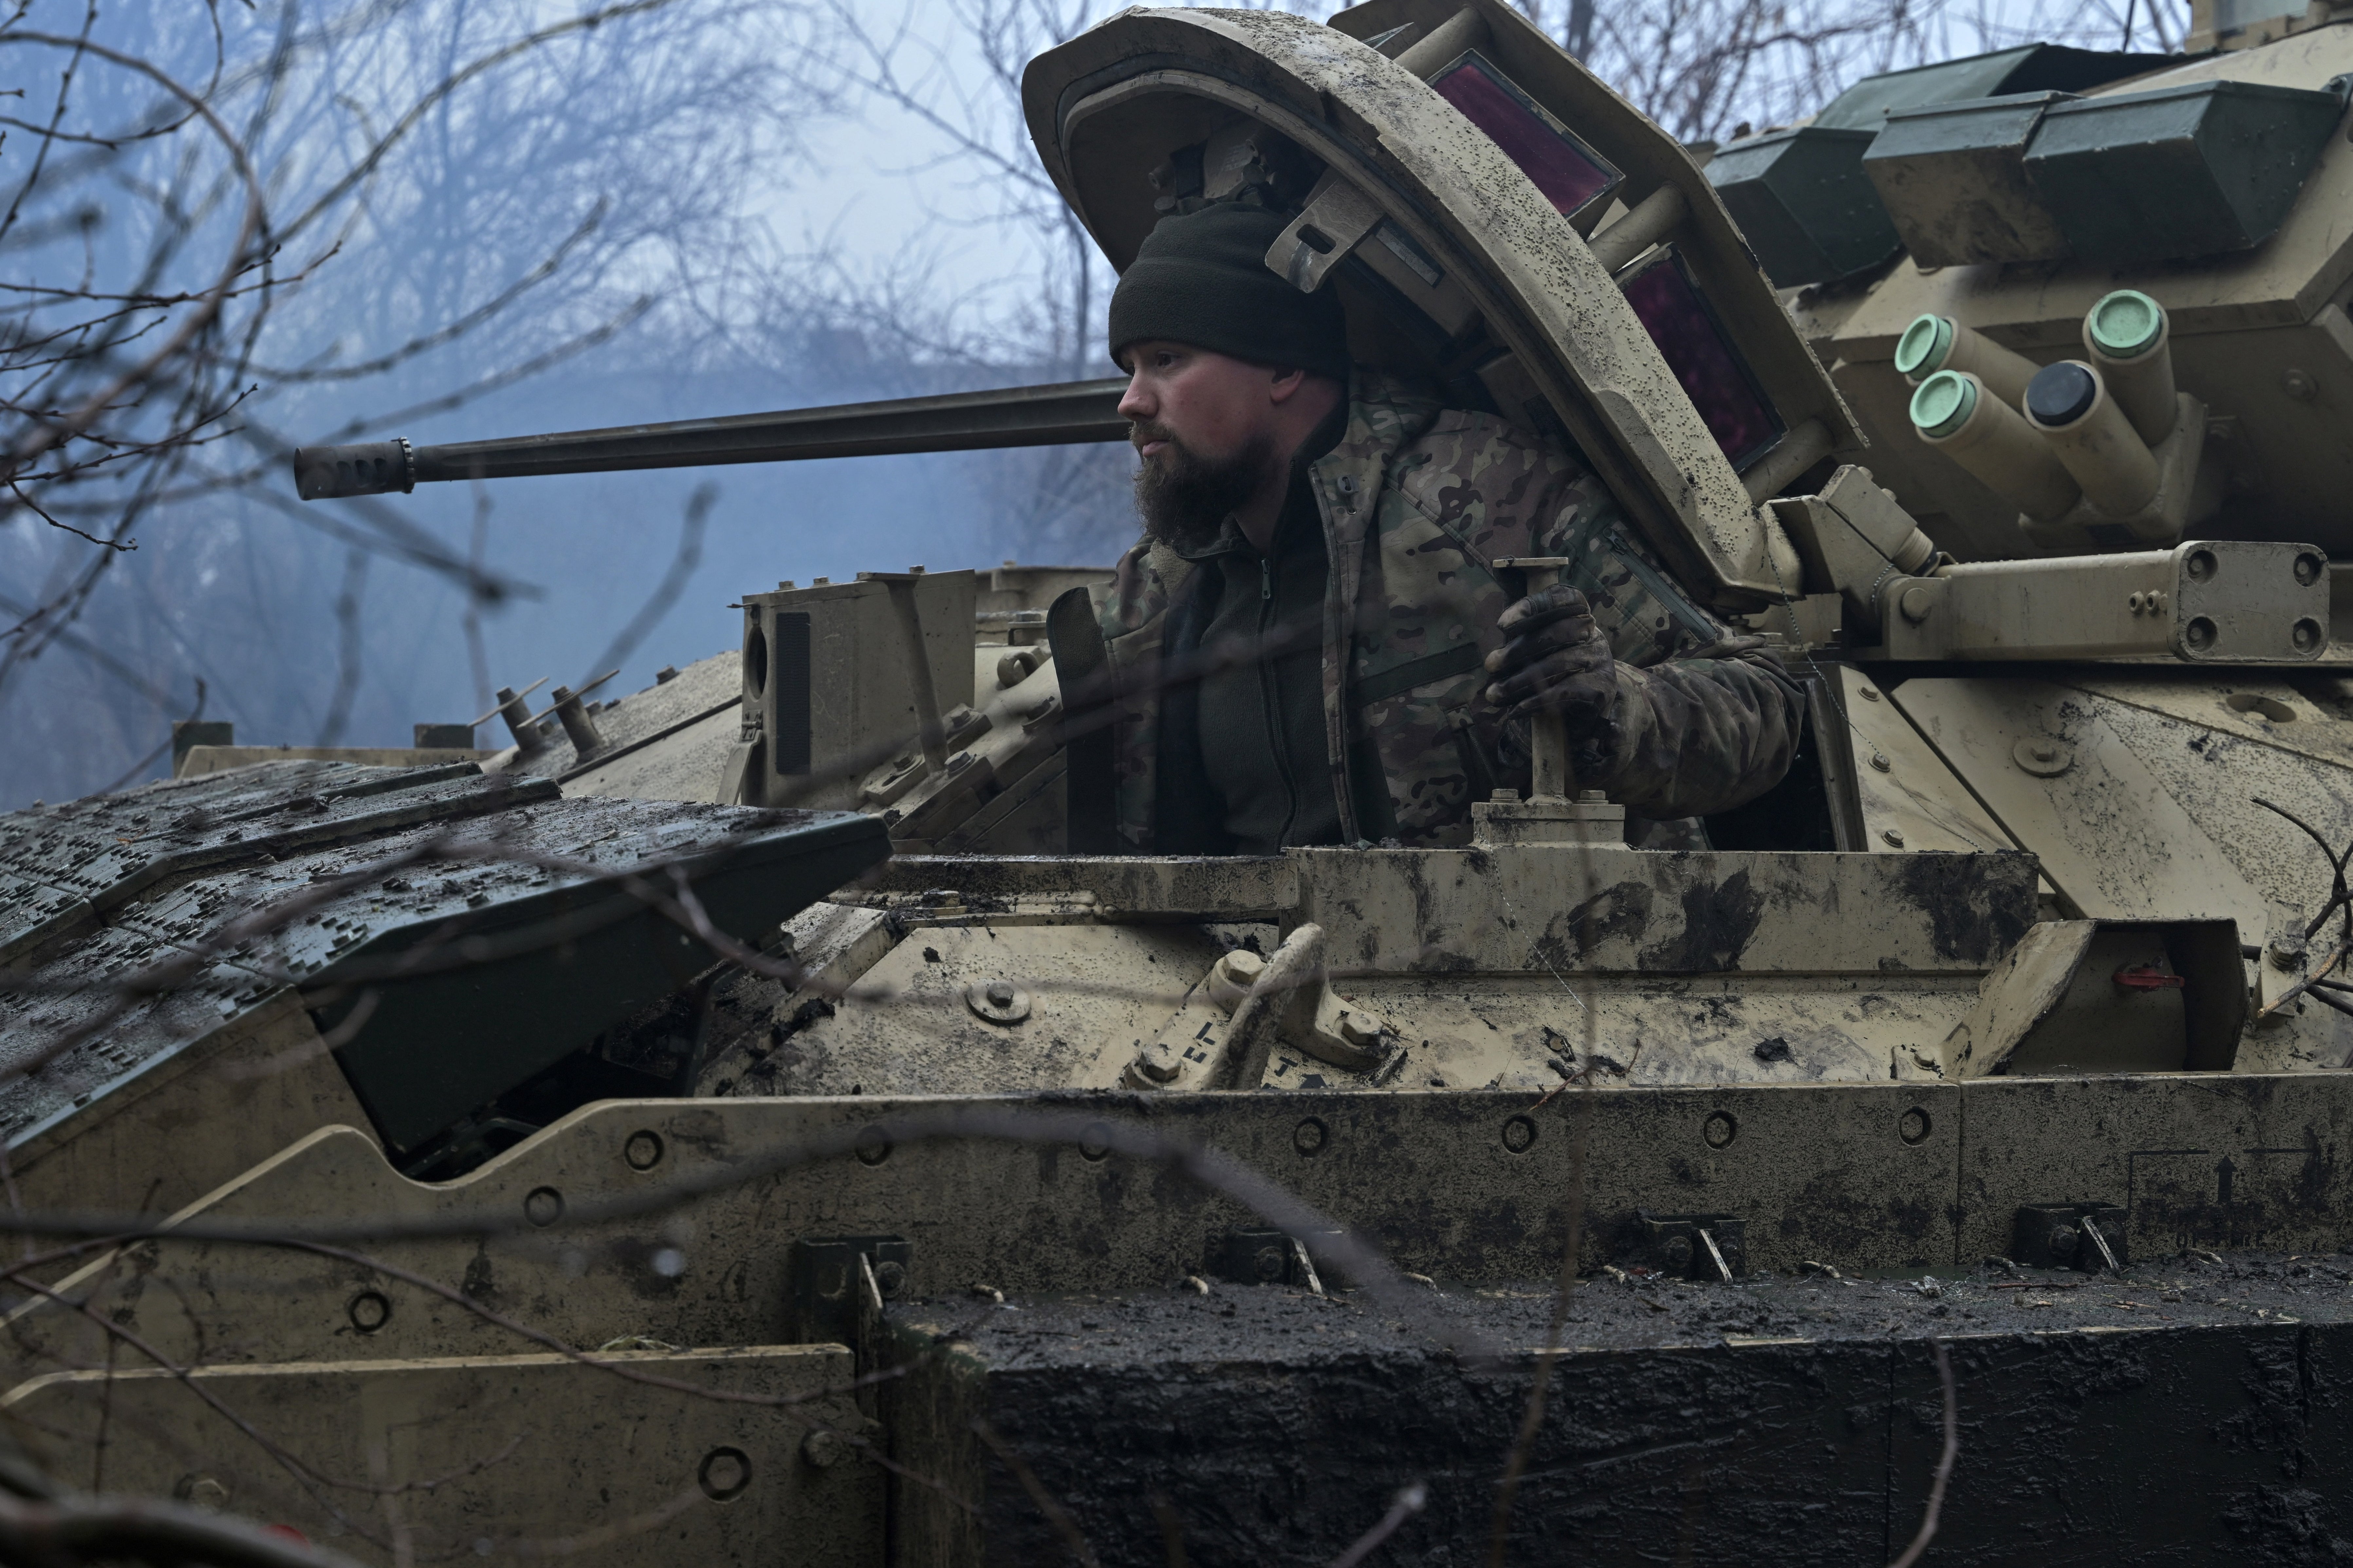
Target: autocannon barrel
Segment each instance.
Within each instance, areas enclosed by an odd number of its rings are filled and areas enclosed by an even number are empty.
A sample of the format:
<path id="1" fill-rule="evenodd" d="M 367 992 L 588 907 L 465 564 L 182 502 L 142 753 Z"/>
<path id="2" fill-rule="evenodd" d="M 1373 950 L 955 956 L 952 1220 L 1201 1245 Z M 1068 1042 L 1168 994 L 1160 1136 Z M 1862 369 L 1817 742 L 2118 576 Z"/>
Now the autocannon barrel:
<path id="1" fill-rule="evenodd" d="M 298 494 L 306 500 L 404 491 L 427 482 L 1108 441 L 1127 437 L 1130 424 L 1116 413 L 1125 379 L 1109 379 L 424 447 L 400 440 L 297 448 L 293 462 Z"/>

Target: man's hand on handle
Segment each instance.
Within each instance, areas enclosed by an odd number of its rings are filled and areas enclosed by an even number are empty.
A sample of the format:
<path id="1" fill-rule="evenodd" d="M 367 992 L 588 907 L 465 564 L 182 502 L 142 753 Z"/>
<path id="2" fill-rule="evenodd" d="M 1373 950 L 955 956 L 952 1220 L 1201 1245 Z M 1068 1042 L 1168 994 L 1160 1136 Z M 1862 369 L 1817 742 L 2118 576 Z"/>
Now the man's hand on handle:
<path id="1" fill-rule="evenodd" d="M 1488 656 L 1484 666 L 1493 679 L 1486 691 L 1487 702 L 1504 710 L 1507 722 L 1547 711 L 1562 718 L 1572 756 L 1609 755 L 1613 751 L 1620 689 L 1614 658 L 1583 593 L 1561 584 L 1541 589 L 1506 607 L 1497 623 L 1509 637 L 1504 646 Z"/>

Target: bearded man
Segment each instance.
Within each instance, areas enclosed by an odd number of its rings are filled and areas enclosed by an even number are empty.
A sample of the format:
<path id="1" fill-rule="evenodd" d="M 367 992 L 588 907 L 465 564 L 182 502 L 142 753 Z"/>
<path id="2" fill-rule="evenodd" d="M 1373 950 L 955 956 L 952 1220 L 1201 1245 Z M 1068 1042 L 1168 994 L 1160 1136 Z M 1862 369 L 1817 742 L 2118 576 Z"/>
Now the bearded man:
<path id="1" fill-rule="evenodd" d="M 1110 306 L 1110 353 L 1132 377 L 1119 411 L 1132 422 L 1144 538 L 1124 556 L 1101 626 L 1119 711 L 1115 752 L 1118 833 L 1135 853 L 1264 855 L 1301 844 L 1467 844 L 1472 802 L 1530 784 L 1525 720 L 1541 710 L 1563 716 L 1576 779 L 1651 823 L 1703 816 L 1748 802 L 1782 779 L 1800 732 L 1800 692 L 1755 638 L 1733 639 L 1629 536 L 1607 491 L 1573 455 L 1489 414 L 1445 407 L 1434 395 L 1350 362 L 1341 306 L 1329 291 L 1303 295 L 1262 260 L 1288 220 L 1281 213 L 1229 202 L 1161 221 L 1120 281 Z M 1492 563 L 1518 555 L 1570 557 L 1560 585 L 1530 595 L 1516 572 Z"/>

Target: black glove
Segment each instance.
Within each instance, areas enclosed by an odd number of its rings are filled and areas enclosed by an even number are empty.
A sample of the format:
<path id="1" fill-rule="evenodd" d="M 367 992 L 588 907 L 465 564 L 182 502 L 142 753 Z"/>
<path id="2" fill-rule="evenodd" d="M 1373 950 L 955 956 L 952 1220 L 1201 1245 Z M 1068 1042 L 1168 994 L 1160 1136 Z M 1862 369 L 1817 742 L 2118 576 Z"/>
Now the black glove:
<path id="1" fill-rule="evenodd" d="M 1486 658 L 1485 668 L 1496 679 L 1485 689 L 1488 703 L 1505 709 L 1506 723 L 1543 711 L 1561 715 L 1573 756 L 1599 759 L 1613 753 L 1620 689 L 1609 645 L 1592 616 L 1587 597 L 1574 587 L 1558 584 L 1516 602 L 1505 609 L 1497 622 L 1510 640 Z"/>

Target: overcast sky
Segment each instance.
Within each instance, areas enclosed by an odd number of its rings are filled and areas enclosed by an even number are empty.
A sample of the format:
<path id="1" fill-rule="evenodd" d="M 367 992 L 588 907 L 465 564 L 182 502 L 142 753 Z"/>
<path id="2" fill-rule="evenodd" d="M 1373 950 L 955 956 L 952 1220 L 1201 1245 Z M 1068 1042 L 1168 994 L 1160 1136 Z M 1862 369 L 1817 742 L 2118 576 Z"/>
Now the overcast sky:
<path id="1" fill-rule="evenodd" d="M 770 95 L 806 140 L 799 155 L 729 155 L 690 188 L 678 171 L 696 147 L 664 144 L 659 118 L 593 147 L 584 125 L 627 126 L 635 80 L 612 92 L 569 100 L 548 121 L 521 121 L 489 150 L 527 149 L 484 180 L 453 181 L 431 221 L 361 231 L 320 285 L 341 308 L 322 312 L 322 341 L 283 343 L 280 363 L 380 354 L 438 326 L 552 252 L 589 199 L 609 194 L 618 223 L 679 208 L 678 252 L 703 258 L 711 241 L 689 221 L 730 205 L 756 214 L 787 253 L 831 252 L 832 267 L 807 275 L 792 255 L 754 274 L 776 286 L 750 321 L 725 317 L 715 346 L 663 318 L 454 411 L 433 412 L 427 401 L 579 331 L 579 277 L 526 298 L 511 343 L 466 339 L 386 378 L 259 409 L 297 441 L 320 439 L 348 414 L 411 406 L 396 433 L 426 443 L 738 412 L 923 390 L 850 352 L 838 363 L 793 331 L 792 303 L 896 289 L 915 315 L 970 332 L 1005 306 L 1036 300 L 1042 252 L 1035 219 L 997 222 L 1008 184 L 907 108 L 864 94 L 838 118 L 802 119 L 799 100 Z M 545 591 L 482 617 L 491 684 L 582 679 L 672 564 L 687 496 L 708 481 L 720 492 L 688 586 L 624 663 L 618 690 L 646 684 L 656 668 L 726 649 L 739 634 L 735 599 L 779 581 L 925 563 L 934 570 L 1020 559 L 1108 562 L 1134 527 L 1118 479 L 1048 522 L 1016 466 L 951 455 L 512 481 L 483 489 L 434 485 L 381 506 L 462 557 L 479 520 L 488 567 Z M 401 743 L 413 721 L 450 721 L 480 710 L 454 592 L 400 559 L 381 558 L 356 578 L 343 546 L 313 530 L 331 514 L 227 499 L 176 505 L 152 519 L 79 625 L 169 690 L 166 701 L 136 700 L 64 647 L 0 696 L 0 719 L 19 733 L 61 736 L 0 755 L 0 802 L 66 798 L 106 784 L 191 708 L 194 680 L 208 681 L 206 716 L 235 720 L 241 740 L 311 743 L 322 737 L 348 646 L 363 656 L 343 744 Z M 1007 168 L 1030 178 L 1038 166 L 1007 93 L 982 73 L 953 0 L 840 0 L 858 26 L 911 39 L 904 75 L 923 102 L 959 121 L 978 110 Z M 2107 0 L 1927 0 L 1922 44 L 1942 58 L 2040 34 L 2112 47 L 2120 30 L 2094 26 Z M 596 45 L 638 66 L 649 100 L 678 78 L 608 30 Z M 953 363 L 940 375 L 972 385 L 1013 379 L 1000 351 Z M 398 11 L 407 18 L 500 14 L 476 0 L 443 0 Z M 118 714 L 123 736 L 111 748 L 93 740 L 85 714 Z M 493 77 L 468 100 L 501 106 L 509 79 Z M 626 271 L 595 280 L 606 297 L 638 286 Z M 548 199 L 502 204 L 496 192 L 523 184 Z M 364 610 L 345 632 L 335 607 L 348 595 Z M 59 542 L 20 519 L 15 532 L 51 549 Z M 406 265 L 428 239 L 440 273 Z M 1788 0 L 1792 17 L 1848 0 Z M 480 273 L 435 292 L 459 262 Z M 387 102 L 416 90 L 405 78 L 385 87 Z M 543 178 L 530 158 L 570 159 Z M 12 567 L 23 591 L 41 574 Z"/>

